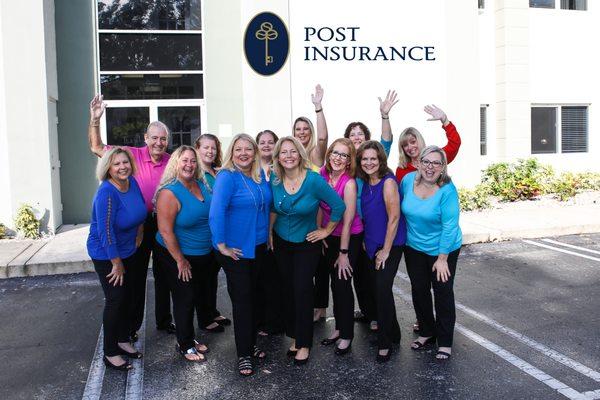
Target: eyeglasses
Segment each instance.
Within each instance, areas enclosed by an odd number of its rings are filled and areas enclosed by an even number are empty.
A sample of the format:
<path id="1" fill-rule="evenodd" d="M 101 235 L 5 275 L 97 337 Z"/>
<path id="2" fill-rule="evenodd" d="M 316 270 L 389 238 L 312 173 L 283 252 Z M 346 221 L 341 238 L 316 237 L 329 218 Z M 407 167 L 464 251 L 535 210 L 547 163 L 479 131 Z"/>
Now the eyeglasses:
<path id="1" fill-rule="evenodd" d="M 439 168 L 443 166 L 443 164 L 441 161 L 437 161 L 437 160 L 432 161 L 425 159 L 420 160 L 420 162 L 423 166 L 425 168 L 429 168 L 430 166 L 434 168 Z"/>
<path id="2" fill-rule="evenodd" d="M 337 157 L 343 160 L 347 160 L 350 156 L 350 155 L 345 153 L 341 153 L 337 151 L 333 150 L 330 156 L 333 157 Z"/>

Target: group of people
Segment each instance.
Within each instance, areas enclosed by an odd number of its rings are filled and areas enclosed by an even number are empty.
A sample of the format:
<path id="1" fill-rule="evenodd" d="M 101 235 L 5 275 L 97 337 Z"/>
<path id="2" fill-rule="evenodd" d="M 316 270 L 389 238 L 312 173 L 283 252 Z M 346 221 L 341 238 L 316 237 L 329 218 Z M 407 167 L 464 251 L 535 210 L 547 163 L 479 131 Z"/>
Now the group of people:
<path id="1" fill-rule="evenodd" d="M 132 367 L 126 358 L 142 358 L 133 345 L 142 322 L 148 261 L 152 252 L 157 328 L 176 333 L 178 350 L 187 361 L 204 362 L 209 348 L 195 339 L 194 314 L 201 329 L 221 332 L 231 322 L 216 310 L 218 271 L 223 268 L 231 301 L 238 370 L 245 377 L 255 372 L 255 363 L 268 356 L 257 344 L 257 336 L 283 332 L 293 340 L 286 354 L 298 365 L 307 364 L 313 342 L 313 328 L 328 306 L 330 280 L 336 328 L 320 343 L 325 346 L 335 344 L 335 354 L 342 356 L 351 350 L 355 320 L 367 321 L 378 334 L 376 361 L 387 362 L 401 337 L 392 288 L 402 255 L 406 262 L 417 321 L 413 328 L 419 335 L 409 346 L 416 351 L 437 343 L 436 359 L 450 359 L 455 319 L 453 284 L 461 241 L 458 194 L 447 173 L 447 164 L 456 157 L 461 143 L 458 133 L 441 108 L 427 106 L 424 111 L 442 124 L 449 142 L 445 147 L 427 146 L 418 130 L 407 127 L 399 137 L 400 162 L 395 175 L 386 164 L 393 140 L 388 114 L 397 102 L 396 93 L 390 90 L 380 104 L 382 136 L 380 142 L 372 140 L 370 131 L 362 122 L 350 122 L 343 136 L 328 145 L 328 130 L 322 105 L 323 89 L 318 85 L 312 97 L 316 115 L 316 131 L 308 117 L 296 118 L 291 135 L 280 138 L 270 130 L 261 131 L 255 138 L 243 133 L 234 136 L 223 157 L 218 137 L 206 133 L 200 136 L 193 147 L 184 145 L 167 155 L 169 129 L 161 122 L 151 122 L 145 135 L 146 146 L 139 148 L 105 146 L 100 139 L 99 122 L 106 106 L 98 95 L 90 103 L 91 122 L 88 131 L 91 151 L 101 157 L 96 170 L 100 185 L 94 199 L 87 247 L 105 294 L 104 322 L 104 361 L 107 367 L 126 371 Z M 355 312 L 353 282 L 360 309 Z M 175 324 L 170 320 L 171 297 Z M 435 317 L 430 290 L 434 288 Z"/>

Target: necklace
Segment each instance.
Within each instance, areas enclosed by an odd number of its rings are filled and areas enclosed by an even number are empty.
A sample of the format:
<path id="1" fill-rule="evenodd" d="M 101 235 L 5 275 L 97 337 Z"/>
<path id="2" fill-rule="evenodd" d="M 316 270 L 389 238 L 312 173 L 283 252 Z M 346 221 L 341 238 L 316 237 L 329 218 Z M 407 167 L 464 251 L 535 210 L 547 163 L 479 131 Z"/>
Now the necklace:
<path id="1" fill-rule="evenodd" d="M 250 193 L 252 197 L 255 207 L 257 211 L 263 211 L 264 207 L 264 197 L 262 189 L 260 185 L 259 184 L 255 185 L 257 186 L 260 193 L 261 200 L 260 201 L 260 206 L 258 205 L 257 200 L 253 192 L 246 181 L 246 177 L 243 172 L 240 171 L 241 176 L 243 181 L 246 188 Z"/>

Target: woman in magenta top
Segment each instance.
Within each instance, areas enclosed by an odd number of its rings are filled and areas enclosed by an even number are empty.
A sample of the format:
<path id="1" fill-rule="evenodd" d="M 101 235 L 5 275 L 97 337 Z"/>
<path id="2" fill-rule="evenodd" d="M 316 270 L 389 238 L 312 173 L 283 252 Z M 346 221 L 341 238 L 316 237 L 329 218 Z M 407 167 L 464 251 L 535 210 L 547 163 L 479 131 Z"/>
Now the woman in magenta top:
<path id="1" fill-rule="evenodd" d="M 344 201 L 346 207 L 342 221 L 325 240 L 325 264 L 331 276 L 331 286 L 333 295 L 334 313 L 336 324 L 335 329 L 330 336 L 322 341 L 322 345 L 331 345 L 340 339 L 334 353 L 341 356 L 350 350 L 353 337 L 353 330 L 354 296 L 352 288 L 352 266 L 356 265 L 357 258 L 361 248 L 363 227 L 361 219 L 356 212 L 357 196 L 357 188 L 354 178 L 356 170 L 356 152 L 350 139 L 342 138 L 334 141 L 327 151 L 325 157 L 325 166 L 321 168 L 320 173 L 327 182 Z M 320 202 L 321 227 L 329 225 L 331 214 L 331 209 L 326 203 Z"/>

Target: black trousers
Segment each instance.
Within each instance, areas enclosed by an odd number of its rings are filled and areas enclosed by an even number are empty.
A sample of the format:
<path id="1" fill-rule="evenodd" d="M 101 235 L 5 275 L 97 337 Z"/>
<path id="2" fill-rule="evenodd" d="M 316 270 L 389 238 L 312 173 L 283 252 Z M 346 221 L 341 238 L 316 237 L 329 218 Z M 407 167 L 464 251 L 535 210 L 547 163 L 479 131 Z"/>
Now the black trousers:
<path id="1" fill-rule="evenodd" d="M 326 259 L 324 255 L 321 255 L 319 259 L 315 273 L 314 280 L 314 308 L 327 308 L 329 303 L 329 274 L 330 276 L 329 266 Z"/>
<path id="2" fill-rule="evenodd" d="M 321 243 L 311 243 L 306 241 L 299 243 L 287 242 L 274 233 L 274 251 L 277 263 L 280 269 L 283 280 L 285 307 L 285 328 L 287 336 L 295 339 L 296 348 L 311 347 L 313 339 L 313 294 L 314 288 L 313 279 L 321 251 Z"/>
<path id="3" fill-rule="evenodd" d="M 232 304 L 233 321 L 236 347 L 238 357 L 246 357 L 252 355 L 257 333 L 256 305 L 257 283 L 261 264 L 265 261 L 266 251 L 266 243 L 255 247 L 255 259 L 243 258 L 236 260 L 217 252 L 217 260 L 224 270 L 227 278 L 227 288 Z"/>
<path id="4" fill-rule="evenodd" d="M 437 259 L 437 256 L 430 256 L 406 245 L 405 252 L 407 270 L 411 283 L 412 298 L 414 307 L 420 326 L 420 335 L 424 337 L 436 336 L 439 347 L 452 347 L 454 328 L 456 318 L 453 285 L 460 248 L 448 254 L 448 267 L 451 275 L 447 282 L 438 281 L 436 275 L 432 270 L 433 265 Z M 435 316 L 434 318 L 431 291 L 432 287 L 434 292 L 435 302 Z"/>
<path id="5" fill-rule="evenodd" d="M 375 269 L 370 267 L 370 261 L 366 252 L 361 244 L 358 257 L 357 258 L 356 265 L 352 265 L 354 274 L 353 278 L 357 301 L 362 314 L 370 321 L 377 321 L 377 311 L 375 293 Z"/>
<path id="6" fill-rule="evenodd" d="M 122 260 L 125 268 L 123 285 L 115 286 L 109 282 L 107 276 L 112 270 L 112 262 L 109 260 L 100 260 L 92 259 L 93 263 L 103 290 L 105 298 L 105 305 L 103 313 L 103 343 L 104 355 L 110 357 L 115 356 L 119 354 L 118 343 L 128 342 L 132 317 L 130 304 L 132 297 L 132 288 L 129 281 L 128 271 L 135 268 L 136 257 L 133 255 Z"/>
<path id="7" fill-rule="evenodd" d="M 205 327 L 213 323 L 215 318 L 222 314 L 216 309 L 218 286 L 218 275 L 221 268 L 221 264 L 217 260 L 216 254 L 219 253 L 215 251 L 214 254 L 213 261 L 210 266 L 206 269 L 205 274 L 204 284 L 202 292 L 202 296 L 204 297 L 204 304 L 205 308 L 198 315 L 198 323 L 200 327 Z"/>
<path id="8" fill-rule="evenodd" d="M 335 320 L 335 328 L 340 331 L 340 338 L 352 340 L 354 336 L 354 323 L 353 319 L 354 305 L 354 296 L 352 286 L 352 278 L 345 279 L 339 277 L 338 268 L 335 267 L 335 263 L 338 257 L 341 243 L 341 238 L 336 236 L 329 236 L 326 240 L 328 246 L 325 252 L 325 256 L 326 264 L 331 275 L 331 288 L 333 296 L 333 308 Z M 362 244 L 363 236 L 362 234 L 351 235 L 348 248 L 349 252 L 348 254 L 350 265 L 354 269 Z"/>
<path id="9" fill-rule="evenodd" d="M 195 256 L 184 255 L 191 265 L 192 278 L 186 283 L 178 277 L 178 271 L 177 264 L 166 248 L 158 244 L 156 248 L 158 265 L 164 273 L 167 281 L 168 286 L 173 296 L 173 307 L 176 330 L 177 342 L 182 350 L 186 350 L 194 346 L 195 333 L 194 330 L 194 310 L 202 307 L 203 298 L 201 292 L 204 285 L 203 281 L 208 267 L 213 260 L 213 254 L 211 253 L 205 255 Z"/>
<path id="10" fill-rule="evenodd" d="M 376 300 L 378 328 L 378 349 L 390 349 L 392 342 L 397 343 L 400 341 L 401 335 L 399 324 L 397 319 L 393 291 L 393 285 L 394 281 L 402 255 L 403 246 L 392 246 L 388 257 L 383 268 L 375 270 L 375 259 L 369 259 L 369 268 L 375 271 L 375 294 Z"/>
<path id="11" fill-rule="evenodd" d="M 157 225 L 156 216 L 149 212 L 144 224 L 144 234 L 142 243 L 136 254 L 139 258 L 139 269 L 136 273 L 136 282 L 134 285 L 134 297 L 133 306 L 135 318 L 132 327 L 132 333 L 140 329 L 143 320 L 145 300 L 147 268 L 152 254 L 154 283 L 155 291 L 155 319 L 157 327 L 163 327 L 172 323 L 171 304 L 171 296 L 165 271 L 159 267 L 157 260 L 156 248 L 161 246 L 156 242 L 155 237 L 158 229 Z"/>
<path id="12" fill-rule="evenodd" d="M 264 261 L 259 266 L 259 272 L 257 292 L 257 322 L 259 328 L 271 334 L 284 332 L 283 311 L 284 313 L 282 279 L 272 250 L 267 250 Z"/>

